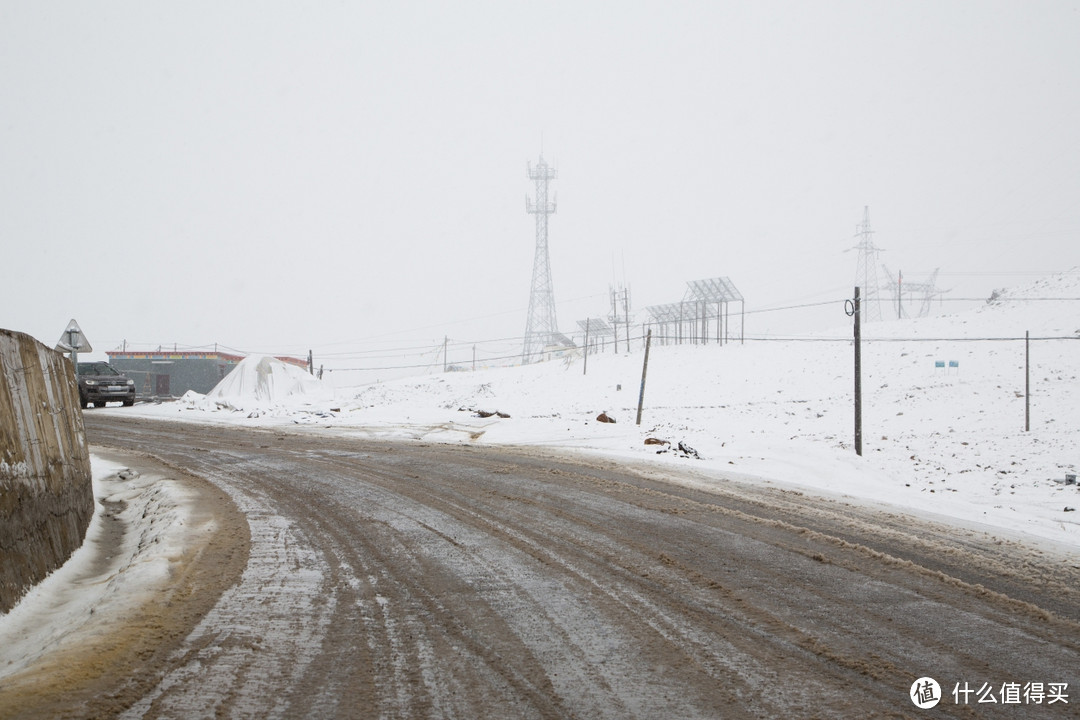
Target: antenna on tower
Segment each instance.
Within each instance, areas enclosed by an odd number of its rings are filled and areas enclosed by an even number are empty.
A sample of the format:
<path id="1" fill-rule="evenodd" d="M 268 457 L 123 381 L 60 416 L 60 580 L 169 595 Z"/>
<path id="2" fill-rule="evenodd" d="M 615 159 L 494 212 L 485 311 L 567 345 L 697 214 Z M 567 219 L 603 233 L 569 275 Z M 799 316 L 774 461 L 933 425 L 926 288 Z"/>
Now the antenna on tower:
<path id="1" fill-rule="evenodd" d="M 880 303 L 879 276 L 878 270 L 879 266 L 878 255 L 881 250 L 874 245 L 870 223 L 868 206 L 864 206 L 863 222 L 857 225 L 856 237 L 860 238 L 859 243 L 853 248 L 859 251 L 856 274 L 856 285 L 862 287 L 862 317 L 864 321 L 878 321 L 882 319 Z"/>
<path id="2" fill-rule="evenodd" d="M 557 177 L 557 171 L 545 163 L 542 152 L 536 166 L 527 165 L 527 175 L 535 183 L 535 201 L 526 195 L 526 211 L 536 217 L 535 249 L 527 324 L 525 334 L 522 361 L 527 364 L 541 359 L 545 348 L 550 345 L 562 342 L 564 338 L 558 331 L 548 249 L 548 216 L 556 212 L 556 202 L 548 199 L 548 183 Z"/>

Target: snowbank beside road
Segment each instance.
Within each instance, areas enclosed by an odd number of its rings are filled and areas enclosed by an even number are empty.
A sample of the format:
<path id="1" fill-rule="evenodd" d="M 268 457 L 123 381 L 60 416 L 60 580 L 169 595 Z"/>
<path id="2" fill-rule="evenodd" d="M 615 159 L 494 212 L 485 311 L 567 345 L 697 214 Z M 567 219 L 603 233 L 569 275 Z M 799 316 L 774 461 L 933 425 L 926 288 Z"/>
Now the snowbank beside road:
<path id="1" fill-rule="evenodd" d="M 165 466 L 146 457 L 109 450 L 91 458 L 97 509 L 83 544 L 63 566 L 28 592 L 10 612 L 0 617 L 0 717 L 116 717 L 158 681 L 162 664 L 224 593 L 241 577 L 248 558 L 249 538 L 247 522 L 225 492 L 198 478 L 174 474 Z"/>
<path id="2" fill-rule="evenodd" d="M 196 532 L 189 506 L 189 491 L 173 481 L 154 476 L 142 476 L 120 464 L 91 455 L 96 510 L 82 545 L 61 568 L 30 590 L 10 612 L 0 617 L 0 679 L 16 674 L 38 659 L 81 634 L 96 632 L 91 621 L 96 607 L 109 603 L 110 607 L 133 608 L 144 602 L 169 579 L 171 562 L 189 550 L 191 533 Z"/>

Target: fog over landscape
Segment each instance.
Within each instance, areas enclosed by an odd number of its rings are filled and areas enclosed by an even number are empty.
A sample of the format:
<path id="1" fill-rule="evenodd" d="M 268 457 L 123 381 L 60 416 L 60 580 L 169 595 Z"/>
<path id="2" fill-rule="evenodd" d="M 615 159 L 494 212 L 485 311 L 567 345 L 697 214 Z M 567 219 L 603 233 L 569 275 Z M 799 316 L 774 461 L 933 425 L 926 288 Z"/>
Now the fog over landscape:
<path id="1" fill-rule="evenodd" d="M 937 717 L 1073 717 L 1080 698 L 1080 362 L 1080 0 L 649 0 L 151 1 L 0 1 L 0 717 L 868 718 L 905 716 L 940 705 Z"/>
<path id="2" fill-rule="evenodd" d="M 1001 288 L 1080 266 L 1080 140 L 1080 12 L 1072 2 L 641 2 L 159 3 L 19 3 L 0 1 L 0 326 L 25 331 L 52 347 L 69 319 L 77 317 L 98 356 L 118 346 L 226 346 L 246 352 L 314 354 L 331 365 L 392 365 L 411 353 L 386 350 L 507 339 L 482 346 L 489 356 L 520 351 L 535 241 L 526 164 L 543 157 L 559 171 L 551 186 L 559 205 L 550 222 L 550 252 L 560 329 L 576 332 L 576 320 L 609 312 L 608 286 L 627 283 L 638 323 L 648 305 L 679 301 L 689 280 L 727 275 L 742 290 L 749 311 L 835 301 L 817 308 L 748 315 L 747 334 L 798 333 L 812 326 L 845 325 L 842 304 L 855 282 L 855 231 L 867 205 L 883 263 L 918 283 L 939 267 L 945 313 Z"/>

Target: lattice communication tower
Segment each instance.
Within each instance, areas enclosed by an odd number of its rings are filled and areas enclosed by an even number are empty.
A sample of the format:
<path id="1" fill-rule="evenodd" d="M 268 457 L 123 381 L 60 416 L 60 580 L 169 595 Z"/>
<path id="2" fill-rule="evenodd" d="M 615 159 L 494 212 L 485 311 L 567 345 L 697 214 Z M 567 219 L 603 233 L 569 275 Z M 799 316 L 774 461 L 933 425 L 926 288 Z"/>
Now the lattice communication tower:
<path id="1" fill-rule="evenodd" d="M 528 364 L 541 358 L 546 347 L 556 343 L 561 339 L 558 329 L 548 249 L 548 216 L 556 212 L 556 201 L 548 199 L 549 182 L 557 177 L 557 171 L 548 165 L 541 154 L 537 166 L 527 165 L 528 177 L 535 182 L 535 200 L 526 196 L 526 211 L 535 216 L 535 251 L 527 322 L 522 359 L 523 363 Z"/>

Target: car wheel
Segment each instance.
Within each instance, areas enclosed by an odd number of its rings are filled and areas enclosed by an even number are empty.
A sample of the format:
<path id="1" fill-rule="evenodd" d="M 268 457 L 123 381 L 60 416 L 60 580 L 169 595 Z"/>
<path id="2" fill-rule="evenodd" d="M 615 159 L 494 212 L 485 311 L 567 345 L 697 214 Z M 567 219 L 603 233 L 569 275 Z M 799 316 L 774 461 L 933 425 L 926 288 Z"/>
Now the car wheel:
<path id="1" fill-rule="evenodd" d="M 94 401 L 94 406 L 98 408 L 105 407 L 106 403 L 105 401 Z"/>
<path id="2" fill-rule="evenodd" d="M 133 406 L 135 402 L 133 398 L 132 400 L 124 400 L 122 403 L 124 407 L 129 407 Z"/>

